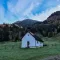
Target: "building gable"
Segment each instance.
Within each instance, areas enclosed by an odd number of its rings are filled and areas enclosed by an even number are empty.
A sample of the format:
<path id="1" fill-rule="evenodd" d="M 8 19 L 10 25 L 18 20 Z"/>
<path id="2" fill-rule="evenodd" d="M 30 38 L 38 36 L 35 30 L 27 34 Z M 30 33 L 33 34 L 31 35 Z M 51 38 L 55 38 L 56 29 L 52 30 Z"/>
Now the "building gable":
<path id="1" fill-rule="evenodd" d="M 22 39 L 23 40 L 31 39 L 34 40 L 36 39 L 29 33 L 26 33 Z"/>
<path id="2" fill-rule="evenodd" d="M 26 39 L 29 38 L 27 39 L 31 38 L 29 39 L 33 38 L 33 39 L 38 41 L 43 42 L 43 40 L 37 36 L 32 33 L 28 32 L 27 32 L 22 39 Z"/>

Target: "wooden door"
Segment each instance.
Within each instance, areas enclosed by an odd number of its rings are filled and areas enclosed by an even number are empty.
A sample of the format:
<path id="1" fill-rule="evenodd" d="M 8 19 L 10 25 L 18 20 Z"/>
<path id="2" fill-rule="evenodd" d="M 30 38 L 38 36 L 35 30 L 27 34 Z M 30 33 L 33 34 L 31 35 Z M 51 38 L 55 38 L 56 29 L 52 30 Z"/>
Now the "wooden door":
<path id="1" fill-rule="evenodd" d="M 28 49 L 30 44 L 28 40 L 27 42 L 27 47 Z"/>

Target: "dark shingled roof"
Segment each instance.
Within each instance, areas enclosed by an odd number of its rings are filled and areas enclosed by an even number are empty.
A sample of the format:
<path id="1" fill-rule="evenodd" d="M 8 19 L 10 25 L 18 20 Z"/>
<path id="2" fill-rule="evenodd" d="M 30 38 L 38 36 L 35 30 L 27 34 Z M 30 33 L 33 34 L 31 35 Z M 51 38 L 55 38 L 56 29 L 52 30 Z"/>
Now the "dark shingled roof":
<path id="1" fill-rule="evenodd" d="M 38 41 L 43 42 L 44 42 L 41 38 L 34 34 L 29 33 Z"/>
<path id="2" fill-rule="evenodd" d="M 43 42 L 43 40 L 39 37 L 35 35 L 31 35 L 38 41 Z"/>

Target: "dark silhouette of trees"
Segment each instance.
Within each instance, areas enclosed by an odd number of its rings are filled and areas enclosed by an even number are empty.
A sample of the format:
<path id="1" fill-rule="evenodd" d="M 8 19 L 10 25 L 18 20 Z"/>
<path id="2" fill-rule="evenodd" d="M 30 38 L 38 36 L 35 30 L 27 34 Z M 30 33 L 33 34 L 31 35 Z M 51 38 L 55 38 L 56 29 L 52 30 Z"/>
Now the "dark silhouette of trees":
<path id="1" fill-rule="evenodd" d="M 2 24 L 0 27 L 0 42 L 5 41 L 15 41 L 20 40 L 20 36 L 21 34 L 20 33 L 22 29 L 22 28 L 17 25 L 13 24 Z"/>

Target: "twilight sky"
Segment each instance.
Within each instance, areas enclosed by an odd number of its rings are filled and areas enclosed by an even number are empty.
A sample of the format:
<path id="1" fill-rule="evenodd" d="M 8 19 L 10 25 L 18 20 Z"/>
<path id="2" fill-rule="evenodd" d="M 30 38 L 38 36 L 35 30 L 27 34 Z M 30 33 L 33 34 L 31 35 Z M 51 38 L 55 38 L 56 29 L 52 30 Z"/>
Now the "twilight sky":
<path id="1" fill-rule="evenodd" d="M 12 23 L 19 20 L 21 21 L 21 20 L 29 18 L 30 19 L 41 21 L 45 21 L 43 20 L 48 19 L 46 18 L 52 14 L 52 13 L 56 11 L 60 11 L 60 0 L 0 0 L 0 23 L 5 23 L 3 22 L 8 23 Z"/>

